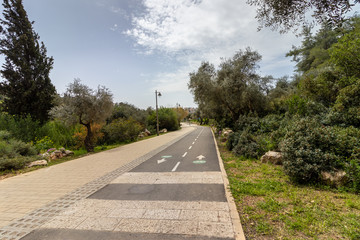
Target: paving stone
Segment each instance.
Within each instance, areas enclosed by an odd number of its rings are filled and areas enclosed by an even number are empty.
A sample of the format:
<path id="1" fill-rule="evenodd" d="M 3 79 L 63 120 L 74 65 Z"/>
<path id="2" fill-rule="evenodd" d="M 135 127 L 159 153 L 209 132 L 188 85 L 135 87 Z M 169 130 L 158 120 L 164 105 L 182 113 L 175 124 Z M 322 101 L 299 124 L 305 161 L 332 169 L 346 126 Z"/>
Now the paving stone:
<path id="1" fill-rule="evenodd" d="M 115 209 L 110 213 L 109 217 L 126 218 L 142 218 L 146 210 L 147 209 Z"/>
<path id="2" fill-rule="evenodd" d="M 219 221 L 218 216 L 218 211 L 212 211 L 186 210 L 182 210 L 179 219 L 181 220 L 185 220 L 202 221 L 217 222 Z"/>
<path id="3" fill-rule="evenodd" d="M 111 231 L 117 226 L 120 221 L 119 219 L 113 218 L 106 218 L 101 217 L 97 218 L 88 218 L 86 219 L 76 227 L 76 229 L 89 230 L 96 230 L 94 231 L 101 230 L 106 230 Z"/>
<path id="4" fill-rule="evenodd" d="M 232 223 L 223 223 L 203 222 L 199 222 L 198 229 L 198 234 L 206 236 L 211 236 L 234 238 L 234 233 Z"/>
<path id="5" fill-rule="evenodd" d="M 157 231 L 157 233 L 175 234 L 179 234 L 196 235 L 198 232 L 198 222 L 192 221 L 178 221 L 170 220 L 172 221 L 164 220 L 160 220 Z"/>
<path id="6" fill-rule="evenodd" d="M 47 223 L 42 226 L 42 228 L 67 228 L 74 229 L 82 222 L 86 219 L 85 217 L 81 217 L 65 216 L 58 216 L 56 217 Z"/>
<path id="7" fill-rule="evenodd" d="M 141 232 L 146 233 L 155 233 L 157 229 L 159 222 L 159 220 L 141 219 L 122 219 L 114 231 L 130 232 L 141 233 Z"/>
<path id="8" fill-rule="evenodd" d="M 151 210 L 146 210 L 145 215 L 144 213 L 143 218 L 152 219 L 179 219 L 180 211 L 181 210 L 173 210 L 155 209 L 149 209 Z"/>

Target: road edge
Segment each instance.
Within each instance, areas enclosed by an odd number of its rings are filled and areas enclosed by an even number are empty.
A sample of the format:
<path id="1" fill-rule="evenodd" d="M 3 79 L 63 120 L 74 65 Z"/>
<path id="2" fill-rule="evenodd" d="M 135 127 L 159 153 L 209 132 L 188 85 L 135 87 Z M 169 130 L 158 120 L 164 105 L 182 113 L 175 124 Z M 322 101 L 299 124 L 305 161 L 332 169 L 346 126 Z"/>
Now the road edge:
<path id="1" fill-rule="evenodd" d="M 213 139 L 215 143 L 216 150 L 223 179 L 225 187 L 225 192 L 230 211 L 230 215 L 232 222 L 236 240 L 246 240 L 241 223 L 239 213 L 238 213 L 234 199 L 230 190 L 230 186 L 227 174 L 224 167 L 223 161 L 221 157 L 217 142 L 212 128 L 210 128 L 213 136 Z"/>

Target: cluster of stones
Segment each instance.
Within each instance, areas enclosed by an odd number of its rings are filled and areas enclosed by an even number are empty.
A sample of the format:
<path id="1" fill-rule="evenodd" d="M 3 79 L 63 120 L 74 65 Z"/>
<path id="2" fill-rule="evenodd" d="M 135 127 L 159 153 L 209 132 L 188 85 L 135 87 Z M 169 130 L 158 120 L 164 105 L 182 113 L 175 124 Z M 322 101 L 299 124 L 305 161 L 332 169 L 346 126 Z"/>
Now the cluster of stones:
<path id="1" fill-rule="evenodd" d="M 149 130 L 146 129 L 138 135 L 138 139 L 139 137 L 140 139 L 148 136 L 152 134 L 151 133 Z"/>
<path id="2" fill-rule="evenodd" d="M 63 158 L 64 157 L 75 155 L 73 154 L 75 153 L 69 150 L 64 149 L 66 148 L 59 148 L 61 149 L 57 149 L 50 153 L 47 152 L 43 154 L 42 155 L 43 158 L 49 160 L 49 161 Z"/>
<path id="3" fill-rule="evenodd" d="M 40 155 L 43 159 L 44 160 L 40 160 L 34 161 L 28 164 L 27 167 L 41 166 L 45 166 L 46 165 L 52 160 L 61 159 L 61 158 L 74 155 L 74 152 L 67 150 L 64 148 L 59 148 L 61 149 L 57 149 L 50 153 L 48 152 L 44 153 Z"/>

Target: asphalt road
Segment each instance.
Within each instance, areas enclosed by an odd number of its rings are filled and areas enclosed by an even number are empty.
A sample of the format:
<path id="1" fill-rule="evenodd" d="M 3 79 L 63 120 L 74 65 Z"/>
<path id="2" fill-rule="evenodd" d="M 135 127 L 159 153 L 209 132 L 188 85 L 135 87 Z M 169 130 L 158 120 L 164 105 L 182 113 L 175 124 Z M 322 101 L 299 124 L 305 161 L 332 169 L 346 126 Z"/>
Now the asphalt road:
<path id="1" fill-rule="evenodd" d="M 230 240 L 234 239 L 234 234 L 230 216 L 214 140 L 210 129 L 206 127 L 197 127 L 196 129 L 175 143 L 128 172 L 122 175 L 104 187 L 80 202 L 52 222 L 22 238 L 23 240 L 60 239 L 78 240 L 87 239 L 124 239 L 128 240 L 139 239 L 189 239 Z"/>

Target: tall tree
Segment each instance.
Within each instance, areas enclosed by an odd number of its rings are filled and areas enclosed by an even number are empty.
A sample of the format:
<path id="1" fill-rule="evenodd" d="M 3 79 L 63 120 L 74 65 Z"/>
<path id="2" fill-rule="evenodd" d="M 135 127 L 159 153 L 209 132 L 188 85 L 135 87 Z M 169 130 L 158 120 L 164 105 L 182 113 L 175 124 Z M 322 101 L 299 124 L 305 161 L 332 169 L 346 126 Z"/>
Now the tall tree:
<path id="1" fill-rule="evenodd" d="M 84 140 L 85 147 L 88 152 L 92 152 L 94 149 L 92 126 L 93 124 L 105 122 L 106 119 L 111 115 L 113 107 L 112 95 L 107 88 L 99 86 L 97 90 L 93 90 L 84 84 L 81 84 L 79 79 L 75 79 L 73 83 L 68 86 L 67 90 L 62 99 L 62 104 L 51 109 L 50 114 L 54 117 L 62 120 L 69 125 L 73 125 L 80 124 L 86 127 L 87 131 L 87 135 Z"/>
<path id="2" fill-rule="evenodd" d="M 265 112 L 267 107 L 267 100 L 266 95 L 268 91 L 268 83 L 271 78 L 262 78 L 256 72 L 258 68 L 258 63 L 261 59 L 260 54 L 248 48 L 244 51 L 240 50 L 230 59 L 225 60 L 219 65 L 219 70 L 215 70 L 214 66 L 206 62 L 202 63 L 197 72 L 190 73 L 190 80 L 188 87 L 194 96 L 194 101 L 199 104 L 199 109 L 209 117 L 216 119 L 218 122 L 223 121 L 225 125 L 229 125 L 225 122 L 236 122 L 241 114 L 246 114 L 250 112 L 255 112 L 262 116 Z"/>
<path id="3" fill-rule="evenodd" d="M 3 104 L 4 110 L 11 114 L 22 116 L 30 114 L 35 119 L 43 122 L 48 119 L 48 112 L 52 106 L 52 101 L 56 92 L 55 88 L 51 82 L 49 75 L 53 65 L 53 57 L 47 57 L 47 51 L 43 42 L 39 43 L 39 35 L 34 31 L 32 26 L 34 22 L 30 22 L 23 6 L 22 0 L 4 0 L 3 4 L 4 10 L 3 14 L 4 18 L 0 20 L 1 25 L 0 30 L 0 53 L 5 56 L 5 62 L 2 67 L 1 73 L 3 80 L 0 84 L 0 92 L 5 98 Z"/>
<path id="4" fill-rule="evenodd" d="M 265 27 L 271 27 L 275 30 L 279 29 L 282 32 L 286 32 L 293 28 L 297 28 L 302 26 L 307 23 L 307 14 L 311 14 L 314 18 L 315 22 L 322 23 L 326 22 L 338 25 L 341 24 L 345 17 L 345 14 L 349 12 L 356 3 L 359 3 L 359 0 L 283 0 L 247 0 L 248 3 L 257 7 L 257 18 L 260 24 L 260 28 Z"/>

